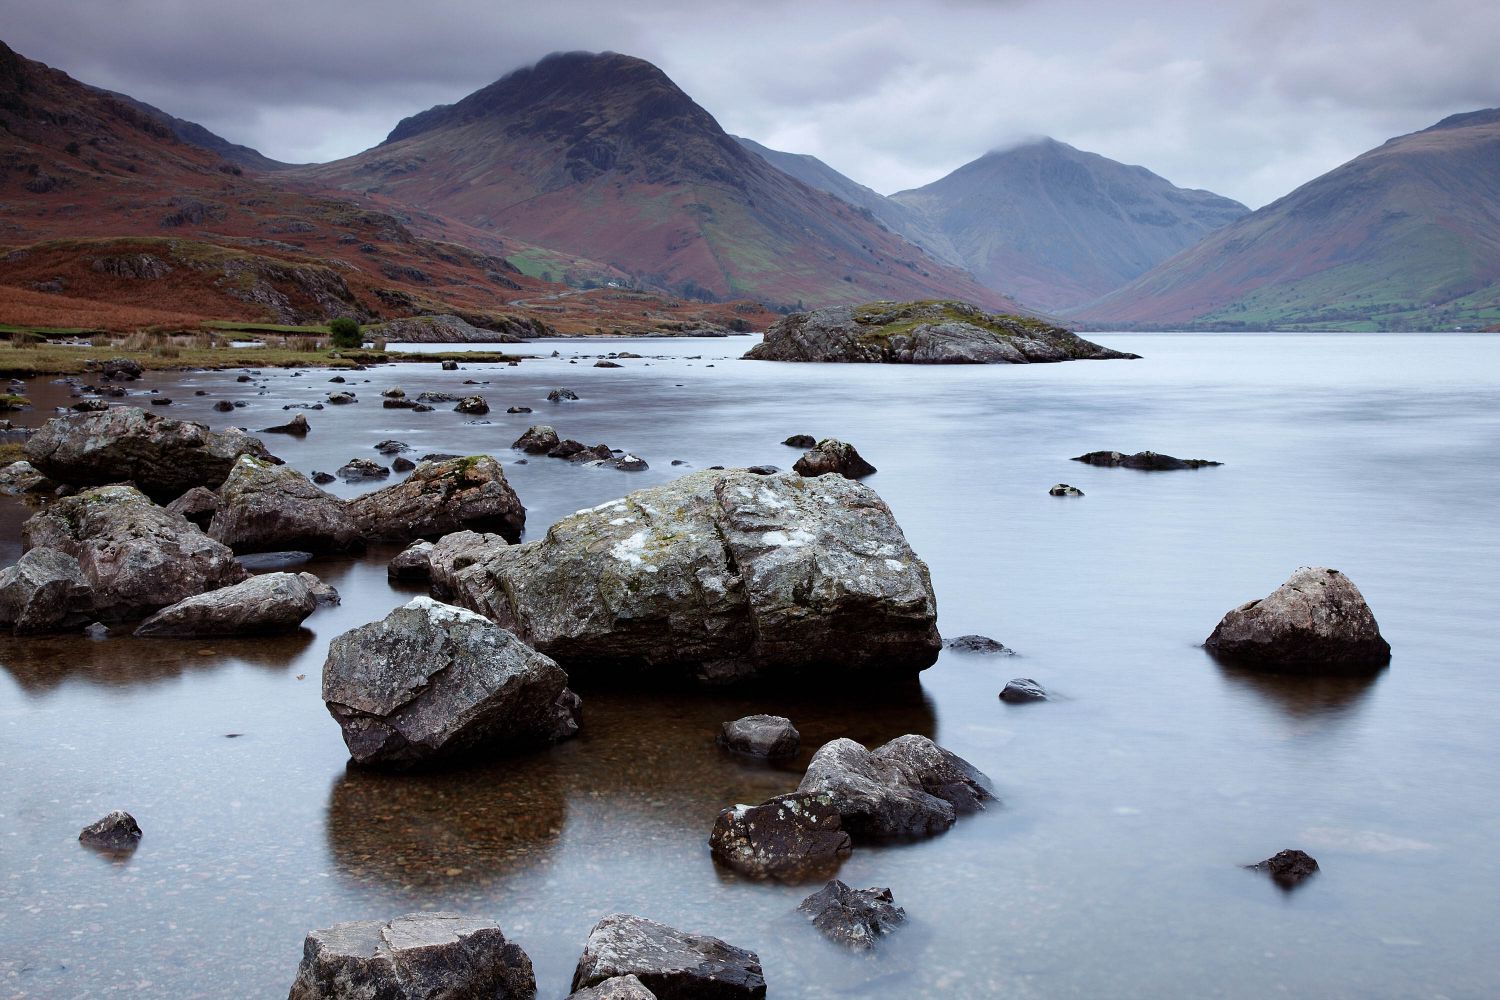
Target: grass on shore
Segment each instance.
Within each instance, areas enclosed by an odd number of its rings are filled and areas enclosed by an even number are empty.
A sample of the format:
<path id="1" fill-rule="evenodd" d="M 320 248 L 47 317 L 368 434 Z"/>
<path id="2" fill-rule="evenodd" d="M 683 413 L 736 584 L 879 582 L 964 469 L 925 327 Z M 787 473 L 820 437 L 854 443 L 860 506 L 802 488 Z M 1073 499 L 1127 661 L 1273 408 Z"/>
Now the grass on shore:
<path id="1" fill-rule="evenodd" d="M 238 348 L 200 344 L 182 345 L 167 341 L 150 346 L 124 345 L 79 346 L 12 340 L 10 349 L 0 347 L 0 378 L 79 374 L 89 371 L 87 362 L 126 358 L 139 362 L 145 370 L 166 371 L 287 367 L 352 368 L 357 365 L 396 362 L 438 363 L 448 360 L 470 363 L 501 363 L 521 359 L 518 355 L 495 352 L 439 352 L 423 353 L 319 350 L 316 344 Z"/>

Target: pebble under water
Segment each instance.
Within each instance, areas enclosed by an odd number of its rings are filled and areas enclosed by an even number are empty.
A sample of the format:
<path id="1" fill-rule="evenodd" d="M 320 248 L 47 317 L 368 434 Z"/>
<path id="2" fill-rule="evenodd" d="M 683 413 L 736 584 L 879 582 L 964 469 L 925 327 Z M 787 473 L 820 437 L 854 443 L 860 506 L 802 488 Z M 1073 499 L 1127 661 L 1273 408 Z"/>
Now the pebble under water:
<path id="1" fill-rule="evenodd" d="M 1478 335 L 1153 335 L 1096 336 L 1144 360 L 956 368 L 784 364 L 736 361 L 751 339 L 536 342 L 522 365 L 382 365 L 330 386 L 331 371 L 267 369 L 249 384 L 232 372 L 149 376 L 129 388 L 171 395 L 170 416 L 261 429 L 305 411 L 312 433 L 264 440 L 299 471 L 333 470 L 391 437 L 424 452 L 495 453 L 528 510 L 528 539 L 563 515 L 709 465 L 793 464 L 799 453 L 778 443 L 795 432 L 849 440 L 880 470 L 870 478 L 933 573 L 944 635 L 993 635 L 1018 656 L 947 652 L 911 686 L 827 692 L 669 694 L 585 689 L 583 734 L 548 751 L 413 776 L 348 770 L 339 730 L 319 699 L 319 673 L 329 640 L 409 599 L 385 579 L 390 547 L 306 566 L 340 589 L 343 605 L 318 610 L 296 636 L 272 640 L 0 639 L 0 997 L 277 997 L 290 987 L 308 929 L 437 908 L 493 917 L 534 959 L 540 997 L 564 997 L 588 930 L 606 912 L 629 911 L 759 952 L 772 997 L 1488 997 L 1500 979 L 1493 928 L 1500 919 L 1499 688 L 1488 679 L 1500 597 L 1500 533 L 1494 521 L 1500 339 Z M 795 909 L 817 887 L 748 882 L 714 866 L 705 843 L 718 810 L 793 789 L 812 750 L 841 735 L 872 745 L 905 733 L 927 734 L 988 773 L 1002 802 L 921 844 L 858 847 L 838 876 L 853 887 L 889 886 L 908 920 L 873 956 L 845 953 L 822 939 Z M 1199 647 L 1225 610 L 1270 592 L 1301 564 L 1341 568 L 1362 589 L 1395 653 L 1388 670 L 1368 678 L 1285 678 L 1220 667 Z M 771 767 L 731 757 L 713 744 L 720 722 L 757 711 L 789 716 L 803 733 L 800 757 Z M 588 468 L 511 451 L 508 444 L 534 422 L 646 457 L 647 472 Z M 1103 448 L 1222 460 L 1219 468 L 1159 473 L 1085 466 L 1068 458 Z M 125 860 L 98 856 L 76 842 L 79 829 L 116 808 L 130 811 L 145 834 Z M 381 389 L 485 394 L 489 415 L 381 409 Z M 1321 872 L 1290 894 L 1244 866 L 1291 847 L 1315 856 Z M 19 556 L 23 504 L 0 501 L 0 563 Z M 1007 705 L 997 694 L 1012 677 L 1035 678 L 1051 700 Z M 67 399 L 65 387 L 33 380 L 34 424 Z M 284 412 L 337 387 L 356 391 L 358 404 Z M 622 349 L 646 356 L 595 370 L 592 358 Z M 560 385 L 577 390 L 578 402 L 547 402 Z M 345 497 L 379 484 L 327 486 Z M 1058 482 L 1085 496 L 1049 496 Z"/>

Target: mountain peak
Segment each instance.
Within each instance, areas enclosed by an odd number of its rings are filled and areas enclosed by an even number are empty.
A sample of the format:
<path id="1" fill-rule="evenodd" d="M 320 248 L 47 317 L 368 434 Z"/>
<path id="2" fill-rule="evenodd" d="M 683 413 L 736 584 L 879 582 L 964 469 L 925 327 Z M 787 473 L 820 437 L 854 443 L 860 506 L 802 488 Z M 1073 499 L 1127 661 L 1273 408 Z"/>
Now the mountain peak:
<path id="1" fill-rule="evenodd" d="M 1451 115 L 1422 131 L 1431 132 L 1447 129 L 1452 129 L 1495 124 L 1500 124 L 1500 108 L 1489 108 Z"/>

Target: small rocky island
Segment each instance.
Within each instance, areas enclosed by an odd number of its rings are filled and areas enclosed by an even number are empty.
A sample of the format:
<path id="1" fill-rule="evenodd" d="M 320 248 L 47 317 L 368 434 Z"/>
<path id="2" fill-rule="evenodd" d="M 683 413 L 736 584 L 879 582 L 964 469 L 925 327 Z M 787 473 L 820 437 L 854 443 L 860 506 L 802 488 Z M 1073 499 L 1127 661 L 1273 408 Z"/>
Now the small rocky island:
<path id="1" fill-rule="evenodd" d="M 770 326 L 761 342 L 742 357 L 752 360 L 910 364 L 1017 364 L 1106 359 L 1133 359 L 1139 356 L 1102 347 L 1034 317 L 990 313 L 960 301 L 921 301 L 901 303 L 881 301 L 859 306 L 840 306 L 789 315 Z"/>

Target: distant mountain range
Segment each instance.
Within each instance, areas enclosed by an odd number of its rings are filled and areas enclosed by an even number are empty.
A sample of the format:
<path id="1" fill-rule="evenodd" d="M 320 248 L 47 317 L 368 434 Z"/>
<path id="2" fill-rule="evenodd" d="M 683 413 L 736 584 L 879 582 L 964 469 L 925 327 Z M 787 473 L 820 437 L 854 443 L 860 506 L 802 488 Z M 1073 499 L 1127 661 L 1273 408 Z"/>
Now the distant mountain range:
<path id="1" fill-rule="evenodd" d="M 1114 325 L 1181 326 L 1256 329 L 1430 329 L 1492 327 L 1500 323 L 1500 108 L 1452 116 L 1425 130 L 1392 139 L 1208 237 L 1105 298 L 1072 315 L 1096 328 Z"/>

